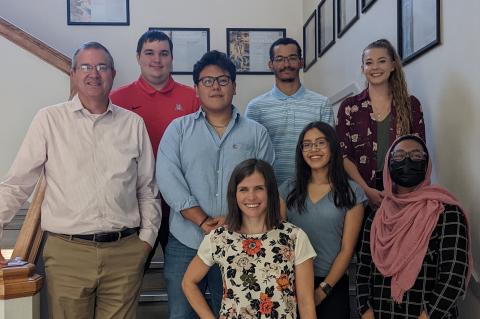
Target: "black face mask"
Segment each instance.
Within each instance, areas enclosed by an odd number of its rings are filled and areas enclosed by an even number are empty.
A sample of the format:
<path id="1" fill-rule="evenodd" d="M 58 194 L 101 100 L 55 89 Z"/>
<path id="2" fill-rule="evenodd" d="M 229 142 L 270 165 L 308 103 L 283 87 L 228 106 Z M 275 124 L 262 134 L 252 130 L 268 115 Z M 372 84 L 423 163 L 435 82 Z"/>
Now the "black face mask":
<path id="1" fill-rule="evenodd" d="M 412 187 L 420 184 L 425 178 L 426 172 L 427 160 L 413 161 L 409 158 L 406 158 L 402 161 L 398 161 L 390 160 L 389 166 L 390 174 L 391 178 L 394 183 L 404 187 Z"/>

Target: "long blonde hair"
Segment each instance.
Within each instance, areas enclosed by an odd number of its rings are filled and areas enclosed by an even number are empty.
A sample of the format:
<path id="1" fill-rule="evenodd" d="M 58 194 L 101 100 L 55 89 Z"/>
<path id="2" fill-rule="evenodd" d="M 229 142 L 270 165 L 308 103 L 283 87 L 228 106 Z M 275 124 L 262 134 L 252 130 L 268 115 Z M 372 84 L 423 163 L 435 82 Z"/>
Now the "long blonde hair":
<path id="1" fill-rule="evenodd" d="M 390 42 L 385 39 L 380 39 L 371 43 L 363 50 L 362 57 L 362 64 L 363 66 L 365 53 L 368 49 L 377 48 L 381 48 L 385 49 L 392 60 L 394 64 L 394 69 L 390 75 L 388 82 L 391 90 L 393 103 L 397 116 L 397 120 L 396 124 L 397 128 L 397 134 L 402 135 L 411 133 L 411 128 L 412 116 L 410 95 L 409 95 L 405 78 L 400 57 Z"/>

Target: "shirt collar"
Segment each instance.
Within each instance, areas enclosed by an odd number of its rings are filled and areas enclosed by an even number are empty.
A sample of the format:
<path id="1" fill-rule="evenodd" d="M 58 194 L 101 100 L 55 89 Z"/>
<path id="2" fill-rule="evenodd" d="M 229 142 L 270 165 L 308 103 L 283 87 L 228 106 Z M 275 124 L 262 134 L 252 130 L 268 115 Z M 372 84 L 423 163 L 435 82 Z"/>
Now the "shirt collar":
<path id="1" fill-rule="evenodd" d="M 294 98 L 294 99 L 303 97 L 305 93 L 305 88 L 301 83 L 299 88 L 293 95 L 289 96 L 285 94 L 277 88 L 277 87 L 274 83 L 274 85 L 271 92 L 274 97 L 280 100 L 285 100 L 289 98 Z"/>
<path id="2" fill-rule="evenodd" d="M 206 114 L 202 106 L 195 112 L 194 119 L 196 120 L 200 118 L 201 115 L 205 120 L 206 118 Z M 240 113 L 237 107 L 236 107 L 232 104 L 231 109 L 232 107 L 232 119 L 233 119 L 237 120 L 240 116 Z"/>
<path id="3" fill-rule="evenodd" d="M 368 88 L 364 90 L 359 94 L 357 96 L 357 100 L 359 101 L 368 100 L 370 99 L 369 96 Z"/>
<path id="4" fill-rule="evenodd" d="M 171 74 L 166 84 L 162 89 L 158 91 L 154 88 L 140 75 L 139 79 L 137 81 L 137 85 L 145 92 L 150 95 L 152 95 L 158 92 L 162 94 L 166 94 L 174 89 L 175 82 L 172 77 Z"/>
<path id="5" fill-rule="evenodd" d="M 78 94 L 76 94 L 67 106 L 71 112 L 75 112 L 84 110 L 87 112 L 89 111 L 87 110 L 86 110 L 81 102 L 80 97 L 79 99 Z M 114 114 L 116 112 L 115 105 L 112 104 L 111 100 L 109 100 L 109 105 L 108 103 L 107 109 L 105 113 L 110 113 Z"/>

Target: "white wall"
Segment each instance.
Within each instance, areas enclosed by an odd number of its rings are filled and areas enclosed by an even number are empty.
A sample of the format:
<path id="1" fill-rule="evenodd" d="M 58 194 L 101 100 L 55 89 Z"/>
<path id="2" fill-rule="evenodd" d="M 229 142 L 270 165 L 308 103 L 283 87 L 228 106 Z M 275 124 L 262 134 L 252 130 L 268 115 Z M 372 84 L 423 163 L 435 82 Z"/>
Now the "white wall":
<path id="1" fill-rule="evenodd" d="M 139 72 L 135 57 L 136 44 L 139 36 L 149 27 L 210 27 L 211 48 L 226 52 L 226 27 L 287 28 L 287 35 L 301 40 L 302 5 L 300 0 L 171 0 L 138 0 L 130 1 L 130 26 L 67 26 L 66 7 L 67 0 L 44 0 L 40 1 L 22 0 L 0 0 L 0 15 L 68 56 L 70 56 L 81 43 L 94 40 L 103 43 L 112 52 L 118 71 L 114 86 L 123 85 L 136 79 Z M 237 81 L 237 95 L 234 102 L 242 111 L 250 99 L 271 88 L 274 78 L 270 75 L 239 75 Z M 176 80 L 192 85 L 191 75 L 176 75 Z"/>
<path id="2" fill-rule="evenodd" d="M 480 90 L 478 89 L 480 69 L 478 32 L 480 31 L 480 23 L 477 16 L 480 9 L 480 2 L 476 0 L 442 1 L 441 33 L 442 44 L 406 66 L 405 70 L 410 92 L 418 97 L 422 103 L 426 120 L 427 142 L 435 163 L 435 179 L 454 193 L 470 212 L 470 219 L 473 248 L 477 272 L 480 272 L 480 215 L 478 211 L 480 200 L 478 193 L 480 186 L 480 166 L 478 162 L 480 155 L 478 136 L 480 136 L 480 110 L 477 106 L 480 96 Z M 384 36 L 396 45 L 397 19 L 396 1 L 378 1 L 364 14 L 360 14 L 360 19 L 334 45 L 304 76 L 305 83 L 310 87 L 329 96 L 333 95 L 350 84 L 355 83 L 364 88 L 364 81 L 360 72 L 361 54 L 364 47 L 369 43 Z M 471 293 L 461 308 L 462 318 L 469 319 L 478 318 L 480 311 L 480 301 Z M 318 0 L 303 0 L 303 16 L 305 21 L 319 2 Z"/>
<path id="3" fill-rule="evenodd" d="M 58 103 L 67 99 L 69 95 L 69 77 L 60 71 L 0 36 L 0 50 L 1 54 L 0 65 L 0 115 L 0 147 L 1 151 L 0 162 L 0 181 L 5 176 L 15 156 L 32 119 L 37 110 L 48 105 Z"/>

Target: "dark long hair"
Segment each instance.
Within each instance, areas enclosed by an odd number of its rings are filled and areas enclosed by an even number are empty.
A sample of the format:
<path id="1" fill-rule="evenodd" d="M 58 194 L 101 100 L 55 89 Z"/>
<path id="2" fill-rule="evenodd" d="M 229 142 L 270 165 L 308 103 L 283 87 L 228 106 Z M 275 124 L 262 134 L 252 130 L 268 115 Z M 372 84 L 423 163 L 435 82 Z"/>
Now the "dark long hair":
<path id="1" fill-rule="evenodd" d="M 267 212 L 265 222 L 268 230 L 275 228 L 281 223 L 280 210 L 280 203 L 277 182 L 272 167 L 265 161 L 257 159 L 248 159 L 238 164 L 233 171 L 228 184 L 227 193 L 228 212 L 225 223 L 226 223 L 229 230 L 236 231 L 240 230 L 242 223 L 242 213 L 237 203 L 236 193 L 238 184 L 242 182 L 247 177 L 256 172 L 260 173 L 264 177 L 267 194 Z"/>
<path id="2" fill-rule="evenodd" d="M 328 124 L 320 121 L 316 121 L 309 124 L 303 129 L 298 139 L 296 150 L 296 158 L 295 163 L 296 167 L 295 174 L 294 186 L 292 190 L 288 195 L 286 199 L 287 208 L 294 208 L 300 213 L 305 212 L 305 203 L 308 193 L 308 185 L 310 181 L 312 172 L 310 167 L 305 161 L 302 150 L 302 145 L 306 132 L 315 128 L 324 134 L 327 141 L 330 152 L 330 160 L 328 164 L 328 177 L 332 190 L 335 207 L 350 209 L 356 204 L 356 197 L 354 192 L 349 183 L 349 178 L 343 167 L 343 159 L 340 153 L 339 143 L 334 129 Z"/>

